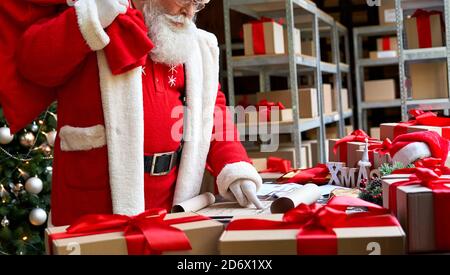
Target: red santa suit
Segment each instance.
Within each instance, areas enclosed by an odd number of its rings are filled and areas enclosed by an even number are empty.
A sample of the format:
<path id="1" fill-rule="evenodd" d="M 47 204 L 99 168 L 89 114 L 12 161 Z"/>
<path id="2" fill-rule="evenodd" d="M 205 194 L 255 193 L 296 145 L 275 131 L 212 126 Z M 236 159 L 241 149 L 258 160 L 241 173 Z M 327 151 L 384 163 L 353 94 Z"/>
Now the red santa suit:
<path id="1" fill-rule="evenodd" d="M 214 35 L 198 29 L 191 45 L 192 53 L 184 65 L 173 68 L 153 62 L 148 58 L 144 64 L 130 64 L 123 73 L 115 74 L 111 69 L 111 62 L 105 55 L 110 39 L 97 18 L 95 0 L 78 0 L 74 6 L 66 9 L 56 16 L 33 25 L 23 36 L 18 54 L 18 68 L 25 78 L 45 87 L 57 87 L 58 113 L 58 135 L 55 144 L 52 190 L 52 221 L 54 225 L 69 224 L 82 215 L 93 213 L 111 213 L 135 215 L 150 207 L 169 207 L 199 194 L 204 171 L 207 164 L 211 167 L 221 194 L 226 194 L 230 184 L 239 179 L 252 180 L 258 188 L 261 183 L 261 178 L 251 164 L 244 149 L 238 140 L 234 125 L 234 141 L 217 141 L 211 137 L 227 135 L 226 121 L 231 122 L 231 118 L 225 110 L 225 97 L 218 87 L 218 66 L 219 49 Z M 176 150 L 180 142 L 169 138 L 172 127 L 180 118 L 171 118 L 169 111 L 180 104 L 179 95 L 182 90 L 186 91 L 186 107 L 184 129 L 186 136 L 179 166 L 175 168 L 166 176 L 151 176 L 144 173 L 144 155 Z"/>

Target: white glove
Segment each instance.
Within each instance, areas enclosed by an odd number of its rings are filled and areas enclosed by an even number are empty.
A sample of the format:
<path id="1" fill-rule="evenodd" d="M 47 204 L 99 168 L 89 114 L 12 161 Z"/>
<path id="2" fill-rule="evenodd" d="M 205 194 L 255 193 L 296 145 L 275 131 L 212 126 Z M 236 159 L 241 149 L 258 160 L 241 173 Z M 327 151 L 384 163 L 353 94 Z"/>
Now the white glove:
<path id="1" fill-rule="evenodd" d="M 235 200 L 243 207 L 247 207 L 250 203 L 254 204 L 258 209 L 262 209 L 263 207 L 257 196 L 256 184 L 252 181 L 248 180 L 235 180 L 229 187 L 229 189 L 234 196 Z"/>
<path id="2" fill-rule="evenodd" d="M 115 19 L 119 14 L 126 14 L 129 3 L 128 0 L 93 0 L 96 2 L 98 15 L 101 26 L 104 28 L 108 27 Z"/>

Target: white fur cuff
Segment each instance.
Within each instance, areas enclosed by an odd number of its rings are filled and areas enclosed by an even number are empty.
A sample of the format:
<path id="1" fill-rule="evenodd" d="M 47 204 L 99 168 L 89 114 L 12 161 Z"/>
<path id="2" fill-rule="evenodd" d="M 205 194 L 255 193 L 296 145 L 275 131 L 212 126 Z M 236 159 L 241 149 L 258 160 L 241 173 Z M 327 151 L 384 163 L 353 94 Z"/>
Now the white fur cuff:
<path id="1" fill-rule="evenodd" d="M 94 0 L 78 0 L 74 5 L 76 11 L 78 22 L 79 27 L 82 35 L 85 40 L 91 49 L 91 50 L 96 51 L 103 49 L 110 41 L 109 37 L 104 30 L 101 25 L 100 21 L 98 17 L 97 6 Z"/>
<path id="2" fill-rule="evenodd" d="M 395 154 L 392 159 L 394 163 L 399 162 L 405 165 L 405 166 L 419 159 L 432 156 L 431 155 L 431 153 L 427 144 L 423 142 L 414 142 L 405 146 L 396 153 Z"/>
<path id="3" fill-rule="evenodd" d="M 256 170 L 250 163 L 241 161 L 243 162 L 239 162 L 228 164 L 222 169 L 217 178 L 218 189 L 219 193 L 223 196 L 227 196 L 228 190 L 230 185 L 237 180 L 250 180 L 254 182 L 256 186 L 257 191 L 262 185 L 262 179 Z"/>
<path id="4" fill-rule="evenodd" d="M 103 125 L 95 125 L 95 126 L 84 128 L 65 126 L 62 127 L 59 132 L 61 148 L 62 151 L 84 151 L 102 147 L 106 145 L 106 140 L 105 129 Z"/>

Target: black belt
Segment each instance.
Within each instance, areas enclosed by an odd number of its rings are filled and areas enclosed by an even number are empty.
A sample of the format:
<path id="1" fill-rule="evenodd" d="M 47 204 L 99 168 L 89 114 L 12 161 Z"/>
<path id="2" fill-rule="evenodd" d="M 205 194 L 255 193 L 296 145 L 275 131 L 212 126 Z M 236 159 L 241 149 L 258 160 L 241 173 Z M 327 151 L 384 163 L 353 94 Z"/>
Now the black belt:
<path id="1" fill-rule="evenodd" d="M 181 144 L 177 151 L 161 153 L 156 153 L 150 156 L 144 156 L 144 171 L 149 174 L 155 176 L 160 176 L 167 175 L 172 169 L 176 165 L 177 165 L 181 156 L 182 148 Z"/>

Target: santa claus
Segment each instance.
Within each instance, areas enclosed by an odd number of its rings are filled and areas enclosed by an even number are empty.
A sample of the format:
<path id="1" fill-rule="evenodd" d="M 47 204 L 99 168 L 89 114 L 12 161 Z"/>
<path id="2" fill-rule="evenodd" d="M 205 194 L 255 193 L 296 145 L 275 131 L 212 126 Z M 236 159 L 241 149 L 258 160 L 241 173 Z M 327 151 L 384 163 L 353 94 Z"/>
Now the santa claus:
<path id="1" fill-rule="evenodd" d="M 216 180 L 219 193 L 225 198 L 237 201 L 243 208 L 252 204 L 261 208 L 256 193 L 261 184 L 261 178 L 252 165 L 233 125 L 233 140 L 220 140 L 211 137 L 228 136 L 226 124 L 233 123 L 226 110 L 226 101 L 218 82 L 219 51 L 215 35 L 196 28 L 193 18 L 210 0 L 79 0 L 71 2 L 56 15 L 33 24 L 22 36 L 17 56 L 18 69 L 25 78 L 41 86 L 56 88 L 58 104 L 58 135 L 55 145 L 52 190 L 52 221 L 54 225 L 69 224 L 82 215 L 94 213 L 111 213 L 134 215 L 150 208 L 161 207 L 168 209 L 172 206 L 199 194 L 205 167 L 209 166 Z M 134 41 L 124 23 L 113 31 L 114 22 L 134 9 L 141 11 L 130 26 L 147 26 L 146 41 Z M 133 59 L 134 54 L 149 45 L 149 51 L 139 63 Z M 182 128 L 185 139 L 174 138 L 178 128 Z M 181 107 L 186 111 L 175 117 L 173 110 Z"/>

